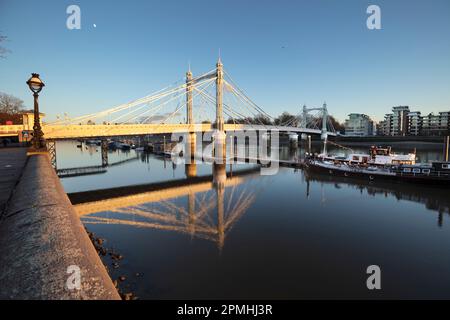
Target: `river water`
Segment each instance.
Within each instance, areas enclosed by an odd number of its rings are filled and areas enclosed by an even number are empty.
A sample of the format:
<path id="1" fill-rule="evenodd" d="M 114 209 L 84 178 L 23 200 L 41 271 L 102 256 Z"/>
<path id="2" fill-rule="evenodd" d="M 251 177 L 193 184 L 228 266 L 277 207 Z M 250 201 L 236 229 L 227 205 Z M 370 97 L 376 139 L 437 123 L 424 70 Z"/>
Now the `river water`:
<path id="1" fill-rule="evenodd" d="M 436 187 L 332 178 L 284 167 L 275 175 L 261 175 L 259 168 L 252 164 L 226 165 L 198 164 L 194 166 L 175 165 L 168 159 L 132 151 L 127 152 L 117 151 L 109 153 L 109 164 L 120 163 L 109 167 L 103 173 L 61 179 L 66 192 L 81 200 L 75 207 L 88 230 L 104 240 L 104 247 L 123 256 L 121 260 L 113 261 L 110 255 L 101 256 L 113 279 L 126 278 L 118 283 L 121 292 L 132 292 L 140 299 L 182 299 L 245 298 L 261 299 L 358 298 L 450 298 L 450 191 Z M 91 166 L 101 164 L 100 147 L 77 147 L 75 142 L 58 142 L 58 168 Z M 367 290 L 367 268 L 375 264 L 381 269 L 381 290 Z M 418 150 L 418 156 L 422 162 L 441 159 L 440 148 Z M 283 159 L 301 157 L 302 150 L 292 152 L 284 146 L 280 151 Z M 113 196 L 98 189 L 119 188 Z"/>

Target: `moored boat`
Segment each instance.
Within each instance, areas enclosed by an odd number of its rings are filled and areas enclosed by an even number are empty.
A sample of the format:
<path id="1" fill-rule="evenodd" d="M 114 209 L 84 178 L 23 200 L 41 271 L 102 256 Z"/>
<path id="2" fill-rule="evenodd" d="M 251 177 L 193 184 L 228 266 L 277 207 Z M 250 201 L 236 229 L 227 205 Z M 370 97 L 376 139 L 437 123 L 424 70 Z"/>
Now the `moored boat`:
<path id="1" fill-rule="evenodd" d="M 125 150 L 130 150 L 131 148 L 132 147 L 128 144 L 120 141 L 110 141 L 108 144 L 108 149 L 114 150 L 118 149 Z"/>
<path id="2" fill-rule="evenodd" d="M 361 153 L 351 153 L 346 156 L 340 155 L 329 155 L 325 153 L 319 154 L 318 158 L 324 161 L 330 161 L 342 163 L 353 164 L 366 164 L 378 166 L 393 165 L 398 165 L 402 164 L 407 165 L 414 165 L 416 162 L 416 156 L 415 152 L 406 154 L 397 154 L 392 152 L 390 147 L 384 148 L 372 146 L 370 150 L 369 154 Z"/>
<path id="3" fill-rule="evenodd" d="M 340 176 L 352 178 L 358 178 L 367 179 L 371 181 L 382 180 L 388 180 L 402 182 L 437 184 L 441 186 L 450 187 L 450 162 L 444 162 L 438 161 L 427 164 L 399 164 L 382 166 L 378 166 L 367 164 L 353 164 L 346 162 L 325 161 L 320 159 L 308 159 L 305 164 L 307 170 L 324 173 L 330 175 Z"/>
<path id="4" fill-rule="evenodd" d="M 88 145 L 95 145 L 100 146 L 101 144 L 101 140 L 95 139 L 89 139 L 85 141 L 85 144 Z"/>

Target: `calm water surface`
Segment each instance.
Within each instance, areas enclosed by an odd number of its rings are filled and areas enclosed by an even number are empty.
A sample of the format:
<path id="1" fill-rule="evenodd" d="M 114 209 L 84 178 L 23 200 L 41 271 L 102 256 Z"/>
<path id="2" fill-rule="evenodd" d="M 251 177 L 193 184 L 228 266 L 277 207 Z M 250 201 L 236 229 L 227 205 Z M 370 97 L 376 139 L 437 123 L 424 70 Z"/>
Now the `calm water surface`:
<path id="1" fill-rule="evenodd" d="M 126 195 L 120 198 L 104 201 L 93 209 L 88 203 L 76 205 L 87 228 L 106 241 L 105 246 L 124 256 L 117 269 L 112 268 L 110 257 L 102 257 L 113 279 L 123 275 L 127 279 L 119 285 L 124 292 L 132 291 L 141 299 L 175 298 L 179 299 L 214 298 L 450 298 L 450 192 L 440 188 L 339 179 L 309 174 L 300 170 L 281 168 L 277 175 L 262 176 L 248 164 L 225 166 L 199 164 L 195 167 L 175 166 L 169 160 L 137 153 L 133 150 L 127 153 L 121 151 L 108 154 L 110 163 L 129 159 L 131 160 L 108 168 L 106 173 L 61 179 L 67 193 L 141 184 L 159 186 L 136 196 Z M 62 168 L 100 164 L 100 150 L 96 147 L 79 150 L 73 142 L 60 142 L 58 146 L 58 166 Z M 366 267 L 374 264 L 380 266 L 382 274 L 382 290 L 375 292 L 366 289 Z M 440 159 L 440 150 L 419 150 L 418 154 L 422 161 Z M 282 158 L 288 159 L 300 155 L 282 149 Z M 170 186 L 161 184 L 172 180 Z"/>

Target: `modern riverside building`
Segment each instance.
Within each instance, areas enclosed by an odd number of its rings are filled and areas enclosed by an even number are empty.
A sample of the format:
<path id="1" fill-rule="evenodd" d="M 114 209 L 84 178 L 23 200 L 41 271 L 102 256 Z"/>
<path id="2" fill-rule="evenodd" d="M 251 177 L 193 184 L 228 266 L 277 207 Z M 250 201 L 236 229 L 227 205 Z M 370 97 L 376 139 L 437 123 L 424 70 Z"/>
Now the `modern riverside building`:
<path id="1" fill-rule="evenodd" d="M 441 118 L 440 119 L 440 124 L 442 128 L 446 128 L 447 133 L 445 134 L 448 135 L 449 135 L 450 131 L 450 111 L 444 111 L 446 112 L 441 112 L 439 113 Z"/>
<path id="2" fill-rule="evenodd" d="M 370 117 L 364 114 L 354 113 L 348 114 L 349 118 L 345 122 L 344 127 L 345 125 L 345 136 L 368 136 L 373 135 L 373 130 L 374 126 L 373 122 Z"/>
<path id="3" fill-rule="evenodd" d="M 377 134 L 380 135 L 386 136 L 390 136 L 392 131 L 393 114 L 386 114 L 384 120 L 383 120 L 379 122 Z"/>
<path id="4" fill-rule="evenodd" d="M 378 124 L 377 134 L 387 136 L 417 136 L 421 135 L 434 136 L 442 136 L 450 134 L 450 111 L 440 112 L 437 114 L 431 113 L 424 116 L 418 111 L 410 111 L 408 106 L 397 106 L 392 109 L 393 113 L 386 114 L 384 120 Z"/>
<path id="5" fill-rule="evenodd" d="M 429 136 L 442 136 L 450 134 L 450 119 L 449 121 L 450 114 L 450 110 L 445 112 L 440 112 L 437 114 L 431 113 L 423 117 L 422 134 Z"/>
<path id="6" fill-rule="evenodd" d="M 406 136 L 408 132 L 408 115 L 410 111 L 408 106 L 397 106 L 392 109 L 393 113 L 391 125 L 391 135 L 398 136 Z"/>
<path id="7" fill-rule="evenodd" d="M 386 135 L 384 134 L 385 122 L 386 124 L 385 120 L 383 120 L 376 123 L 376 128 L 375 135 L 380 136 Z"/>
<path id="8" fill-rule="evenodd" d="M 421 112 L 415 111 L 417 112 L 410 112 L 408 115 L 408 135 L 410 135 L 417 136 L 421 134 L 423 122 L 423 119 L 421 115 Z"/>

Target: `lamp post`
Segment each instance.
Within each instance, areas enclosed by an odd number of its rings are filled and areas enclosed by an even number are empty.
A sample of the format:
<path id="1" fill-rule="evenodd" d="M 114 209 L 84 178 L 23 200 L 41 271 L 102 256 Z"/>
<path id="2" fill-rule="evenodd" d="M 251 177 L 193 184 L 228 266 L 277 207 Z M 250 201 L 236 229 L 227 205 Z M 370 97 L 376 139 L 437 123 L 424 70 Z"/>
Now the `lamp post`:
<path id="1" fill-rule="evenodd" d="M 39 93 L 45 85 L 39 77 L 39 74 L 33 72 L 31 78 L 26 82 L 33 93 L 34 99 L 34 119 L 33 132 L 32 145 L 35 150 L 37 150 L 45 148 L 45 145 L 43 137 L 43 133 L 41 128 L 40 119 L 39 106 L 38 101 Z"/>

